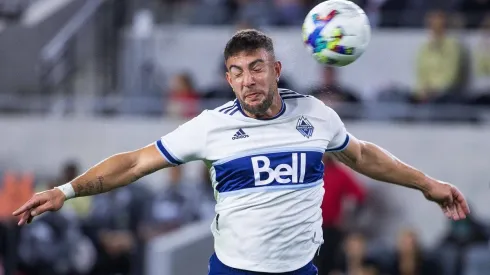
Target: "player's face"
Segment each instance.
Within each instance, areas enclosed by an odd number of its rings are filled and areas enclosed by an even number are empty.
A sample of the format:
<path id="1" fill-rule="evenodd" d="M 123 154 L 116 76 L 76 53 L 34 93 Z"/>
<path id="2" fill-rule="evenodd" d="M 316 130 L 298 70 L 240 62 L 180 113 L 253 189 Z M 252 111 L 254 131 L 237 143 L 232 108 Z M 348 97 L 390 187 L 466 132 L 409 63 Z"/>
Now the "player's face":
<path id="1" fill-rule="evenodd" d="M 273 56 L 264 49 L 260 49 L 250 52 L 242 52 L 229 58 L 226 62 L 226 66 L 228 70 L 226 74 L 227 79 L 233 90 L 243 109 L 248 112 L 254 114 L 262 114 L 266 112 L 272 104 L 277 91 L 277 83 L 281 70 L 281 63 L 275 60 Z"/>

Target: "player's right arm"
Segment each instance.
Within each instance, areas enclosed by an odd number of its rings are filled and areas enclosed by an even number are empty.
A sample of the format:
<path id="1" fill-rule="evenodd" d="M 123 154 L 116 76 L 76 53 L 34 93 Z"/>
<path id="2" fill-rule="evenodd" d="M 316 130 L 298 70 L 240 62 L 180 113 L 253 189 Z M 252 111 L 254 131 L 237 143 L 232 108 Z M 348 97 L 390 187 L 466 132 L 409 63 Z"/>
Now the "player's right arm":
<path id="1" fill-rule="evenodd" d="M 117 188 L 125 186 L 145 176 L 163 168 L 173 165 L 162 157 L 161 153 L 154 143 L 143 148 L 134 151 L 117 154 L 106 159 L 91 168 L 84 173 L 65 185 L 60 187 L 61 189 L 56 188 L 35 194 L 32 198 L 12 214 L 20 217 L 19 226 L 31 221 L 33 217 L 37 216 L 47 211 L 58 211 L 63 205 L 65 200 L 75 197 L 90 196 L 110 191 Z"/>
<path id="2" fill-rule="evenodd" d="M 29 222 L 35 217 L 47 211 L 58 211 L 63 205 L 65 200 L 75 197 L 89 196 L 107 192 L 119 187 L 125 186 L 144 176 L 163 168 L 184 163 L 195 160 L 204 159 L 208 121 L 206 110 L 198 116 L 183 124 L 154 143 L 138 150 L 114 155 L 97 164 L 71 182 L 56 188 L 35 194 L 32 198 L 12 214 L 20 217 L 19 226 Z"/>

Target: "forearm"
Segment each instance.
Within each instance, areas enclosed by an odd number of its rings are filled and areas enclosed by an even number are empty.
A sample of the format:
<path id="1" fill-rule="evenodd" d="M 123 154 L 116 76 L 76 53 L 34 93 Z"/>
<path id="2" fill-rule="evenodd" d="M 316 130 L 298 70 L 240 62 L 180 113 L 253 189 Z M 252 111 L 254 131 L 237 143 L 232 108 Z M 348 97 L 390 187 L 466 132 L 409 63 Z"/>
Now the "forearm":
<path id="1" fill-rule="evenodd" d="M 404 163 L 387 151 L 374 144 L 367 142 L 362 142 L 360 157 L 354 160 L 342 155 L 338 153 L 335 154 L 336 157 L 356 171 L 373 179 L 381 181 L 395 184 L 427 192 L 431 179 L 420 171 Z"/>
<path id="2" fill-rule="evenodd" d="M 136 161 L 131 158 L 134 158 L 127 153 L 122 153 L 110 157 L 94 166 L 84 173 L 70 182 L 75 192 L 75 197 L 89 196 L 107 192 L 119 187 L 127 185 L 135 181 L 142 176 L 137 174 L 134 169 Z"/>

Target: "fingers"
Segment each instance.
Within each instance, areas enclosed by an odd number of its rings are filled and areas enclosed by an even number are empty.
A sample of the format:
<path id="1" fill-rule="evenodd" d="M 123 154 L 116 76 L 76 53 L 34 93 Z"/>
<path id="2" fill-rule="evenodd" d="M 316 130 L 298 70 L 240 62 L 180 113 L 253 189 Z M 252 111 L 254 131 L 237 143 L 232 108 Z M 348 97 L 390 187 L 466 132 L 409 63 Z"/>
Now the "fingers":
<path id="1" fill-rule="evenodd" d="M 21 226 L 25 224 L 31 222 L 29 221 L 33 219 L 32 218 L 30 214 L 30 211 L 25 211 L 22 215 L 20 221 L 19 219 L 18 225 Z"/>
<path id="2" fill-rule="evenodd" d="M 460 219 L 464 219 L 466 218 L 466 214 L 461 204 L 457 203 L 456 206 L 458 215 Z"/>
<path id="3" fill-rule="evenodd" d="M 463 195 L 456 187 L 452 186 L 451 190 L 455 201 L 461 208 L 461 211 L 466 215 L 470 214 L 470 210 L 466 200 L 465 199 Z"/>
<path id="4" fill-rule="evenodd" d="M 21 226 L 27 223 L 28 225 L 31 221 L 32 223 L 33 218 L 42 214 L 47 211 L 51 210 L 51 204 L 49 203 L 45 203 L 41 205 L 40 205 L 37 207 L 29 209 L 24 212 L 23 213 L 21 218 L 19 222 L 18 223 L 19 226 Z"/>
<path id="5" fill-rule="evenodd" d="M 42 194 L 37 194 L 21 207 L 12 213 L 15 216 L 20 216 L 20 219 L 17 225 L 21 226 L 32 221 L 34 217 L 40 215 L 49 210 L 53 209 L 53 204 L 49 198 Z"/>
<path id="6" fill-rule="evenodd" d="M 451 216 L 452 216 L 450 211 L 449 208 L 450 207 L 445 206 L 441 206 L 441 207 L 443 211 L 443 212 L 447 218 L 451 218 Z"/>
<path id="7" fill-rule="evenodd" d="M 38 206 L 40 203 L 38 199 L 32 198 L 32 199 L 25 203 L 25 204 L 15 211 L 13 213 L 14 216 L 17 216 L 33 208 Z"/>
<path id="8" fill-rule="evenodd" d="M 45 203 L 35 208 L 30 211 L 30 216 L 34 217 L 40 215 L 45 212 L 50 210 L 51 208 L 51 204 L 49 203 Z"/>
<path id="9" fill-rule="evenodd" d="M 450 205 L 451 210 L 452 214 L 452 219 L 456 221 L 461 219 L 465 219 L 466 217 L 470 212 L 468 205 L 463 195 L 456 187 L 452 186 L 451 187 L 451 196 L 452 202 Z"/>
<path id="10" fill-rule="evenodd" d="M 41 202 L 37 199 L 33 198 L 26 203 L 25 204 L 15 211 L 13 213 L 14 216 L 18 216 L 21 215 L 21 217 L 18 223 L 19 226 L 21 226 L 32 221 L 32 217 L 30 212 L 33 208 L 37 207 L 40 203 Z"/>
<path id="11" fill-rule="evenodd" d="M 456 221 L 460 219 L 457 209 L 457 204 L 452 203 L 449 207 L 451 212 L 452 218 L 452 219 Z"/>
<path id="12" fill-rule="evenodd" d="M 458 209 L 458 204 L 456 204 L 452 203 L 454 204 L 449 204 L 441 205 L 443 212 L 448 219 L 451 219 L 456 221 L 461 219 L 465 218 L 464 213 L 460 213 Z"/>
<path id="13" fill-rule="evenodd" d="M 457 221 L 466 218 L 466 215 L 461 204 L 455 203 L 454 203 L 451 205 L 441 206 L 442 209 L 446 217 L 453 220 Z"/>

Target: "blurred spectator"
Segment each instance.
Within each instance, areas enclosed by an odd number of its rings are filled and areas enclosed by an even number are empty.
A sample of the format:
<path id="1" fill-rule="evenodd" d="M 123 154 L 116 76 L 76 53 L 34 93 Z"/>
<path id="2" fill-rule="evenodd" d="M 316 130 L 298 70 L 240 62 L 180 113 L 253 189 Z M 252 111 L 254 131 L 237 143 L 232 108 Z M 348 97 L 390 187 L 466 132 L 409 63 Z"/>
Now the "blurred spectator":
<path id="1" fill-rule="evenodd" d="M 315 263 L 319 270 L 319 275 L 328 274 L 333 269 L 335 258 L 339 255 L 343 234 L 341 226 L 342 222 L 342 210 L 343 204 L 346 200 L 351 198 L 355 199 L 357 209 L 359 210 L 365 198 L 365 191 L 361 185 L 354 179 L 341 164 L 332 159 L 328 154 L 325 154 L 323 160 L 325 166 L 324 177 L 324 184 L 325 192 L 322 204 L 323 232 L 324 243 L 321 248 L 319 253 L 315 259 Z"/>
<path id="2" fill-rule="evenodd" d="M 28 200 L 34 193 L 34 185 L 35 177 L 30 173 L 19 173 L 12 171 L 5 171 L 2 173 L 2 180 L 0 183 L 0 275 L 4 270 L 5 274 L 12 274 L 16 268 L 18 261 L 18 244 L 20 237 L 21 228 L 17 227 L 17 220 L 10 214 L 16 209 L 24 203 L 22 201 Z"/>
<path id="3" fill-rule="evenodd" d="M 358 4 L 362 7 L 369 19 L 370 25 L 374 28 L 378 26 L 379 26 L 381 19 L 382 15 L 381 14 L 381 6 L 388 0 L 360 0 Z"/>
<path id="4" fill-rule="evenodd" d="M 466 27 L 471 28 L 476 28 L 480 27 L 486 15 L 490 14 L 490 0 L 462 0 L 458 8 L 459 12 L 463 15 Z"/>
<path id="5" fill-rule="evenodd" d="M 182 118 L 191 118 L 195 116 L 199 113 L 200 109 L 200 98 L 195 89 L 191 76 L 186 73 L 175 75 L 175 77 L 172 80 L 170 89 L 170 93 L 165 103 L 166 107 L 166 114 L 173 117 Z"/>
<path id="6" fill-rule="evenodd" d="M 246 22 L 250 24 L 259 28 L 268 26 L 273 25 L 276 19 L 273 15 L 274 13 L 274 9 L 272 1 L 254 0 L 234 0 L 237 4 L 237 8 L 236 21 L 241 22 Z"/>
<path id="7" fill-rule="evenodd" d="M 18 247 L 18 251 L 20 259 L 20 271 L 34 275 L 50 275 L 87 274 L 94 265 L 96 257 L 96 252 L 92 242 L 83 234 L 77 217 L 67 208 L 63 208 L 59 211 L 46 213 L 38 217 L 32 225 L 22 228 Z M 56 179 L 48 183 L 48 188 L 53 188 L 60 184 Z"/>
<path id="8" fill-rule="evenodd" d="M 441 274 L 436 262 L 425 253 L 422 248 L 415 232 L 409 229 L 400 230 L 396 247 L 395 258 L 392 264 L 389 268 L 388 274 L 393 275 L 426 275 Z"/>
<path id="9" fill-rule="evenodd" d="M 341 256 L 337 258 L 336 264 L 334 270 L 329 273 L 329 275 L 373 275 L 380 274 L 381 268 L 379 264 L 371 257 L 367 254 L 366 247 L 366 239 L 362 234 L 358 233 L 350 233 L 346 238 L 343 245 L 343 252 Z"/>
<path id="10" fill-rule="evenodd" d="M 381 5 L 380 9 L 381 13 L 381 17 L 379 23 L 379 27 L 389 27 L 387 28 L 399 27 L 403 24 L 400 17 L 403 13 L 407 7 L 408 0 L 387 0 Z"/>
<path id="11" fill-rule="evenodd" d="M 236 5 L 233 1 L 223 0 L 197 0 L 196 6 L 192 16 L 191 17 L 191 22 L 195 24 L 209 24 L 213 25 L 218 24 L 225 24 L 232 21 L 233 16 L 236 10 Z"/>
<path id="12" fill-rule="evenodd" d="M 446 14 L 441 11 L 431 11 L 427 17 L 427 21 L 430 31 L 430 38 L 419 50 L 417 62 L 417 86 L 416 93 L 414 97 L 414 102 L 426 102 L 453 101 L 458 98 L 458 89 L 461 89 L 459 76 L 461 72 L 462 65 L 462 48 L 457 40 L 446 35 L 447 25 Z"/>
<path id="13" fill-rule="evenodd" d="M 464 259 L 467 251 L 472 246 L 481 244 L 488 245 L 489 238 L 488 231 L 485 225 L 476 218 L 473 210 L 472 212 L 465 220 L 455 221 L 450 220 L 448 223 L 449 225 L 447 233 L 443 236 L 439 247 L 439 251 L 444 252 L 443 256 L 453 256 L 448 260 L 442 259 L 445 265 L 451 265 L 451 267 L 446 266 L 445 268 L 452 271 L 451 273 L 455 275 L 462 275 L 465 264 Z M 451 254 L 447 252 L 452 252 Z"/>
<path id="14" fill-rule="evenodd" d="M 274 0 L 274 6 L 276 13 L 276 20 L 275 24 L 280 25 L 287 25 L 285 26 L 294 25 L 301 25 L 303 22 L 308 11 L 306 9 L 304 4 L 304 0 Z"/>
<path id="15" fill-rule="evenodd" d="M 91 205 L 92 197 L 87 196 L 81 197 L 75 200 L 71 200 L 67 201 L 65 205 L 70 208 L 81 218 L 86 217 L 89 213 Z M 80 169 L 78 164 L 74 161 L 69 161 L 64 164 L 61 173 L 59 185 L 64 184 L 69 182 L 76 178 L 79 174 Z"/>
<path id="16" fill-rule="evenodd" d="M 482 23 L 481 27 L 481 31 L 480 40 L 478 44 L 478 47 L 476 51 L 477 69 L 477 75 L 482 76 L 486 78 L 490 78 L 490 53 L 488 50 L 490 47 L 490 13 Z"/>
<path id="17" fill-rule="evenodd" d="M 385 27 L 399 27 L 401 23 L 400 16 L 404 11 L 407 5 L 407 0 L 362 0 L 356 2 L 365 10 L 370 22 L 371 26 L 376 27 L 376 26 Z"/>
<path id="18" fill-rule="evenodd" d="M 333 67 L 329 66 L 322 67 L 321 82 L 321 86 L 313 88 L 311 94 L 315 96 L 329 105 L 334 105 L 337 103 L 345 102 L 356 103 L 360 102 L 360 100 L 353 91 L 350 90 L 340 83 L 338 78 L 337 69 Z"/>
<path id="19" fill-rule="evenodd" d="M 137 230 L 141 226 L 143 215 L 143 210 L 142 205 L 151 198 L 151 193 L 136 182 L 131 185 L 108 192 L 94 197 L 90 214 L 85 225 L 85 231 L 95 244 L 98 254 L 96 265 L 90 274 L 95 275 L 116 274 L 142 274 L 142 264 L 144 252 L 142 239 Z"/>
<path id="20" fill-rule="evenodd" d="M 142 236 L 146 242 L 156 237 L 173 231 L 199 218 L 199 209 L 196 207 L 197 203 L 195 194 L 191 188 L 195 188 L 194 186 L 190 187 L 189 184 L 184 182 L 182 166 L 176 166 L 169 169 L 170 178 L 167 187 L 156 195 L 152 200 L 145 204 L 144 214 L 145 213 L 144 222 L 140 229 Z"/>
<path id="21" fill-rule="evenodd" d="M 476 90 L 477 96 L 472 103 L 482 105 L 490 105 L 490 53 L 488 49 L 490 48 L 490 13 L 482 23 L 480 36 L 478 42 L 477 47 L 474 52 L 474 59 L 476 62 L 476 66 L 474 78 L 475 81 L 473 87 Z"/>

